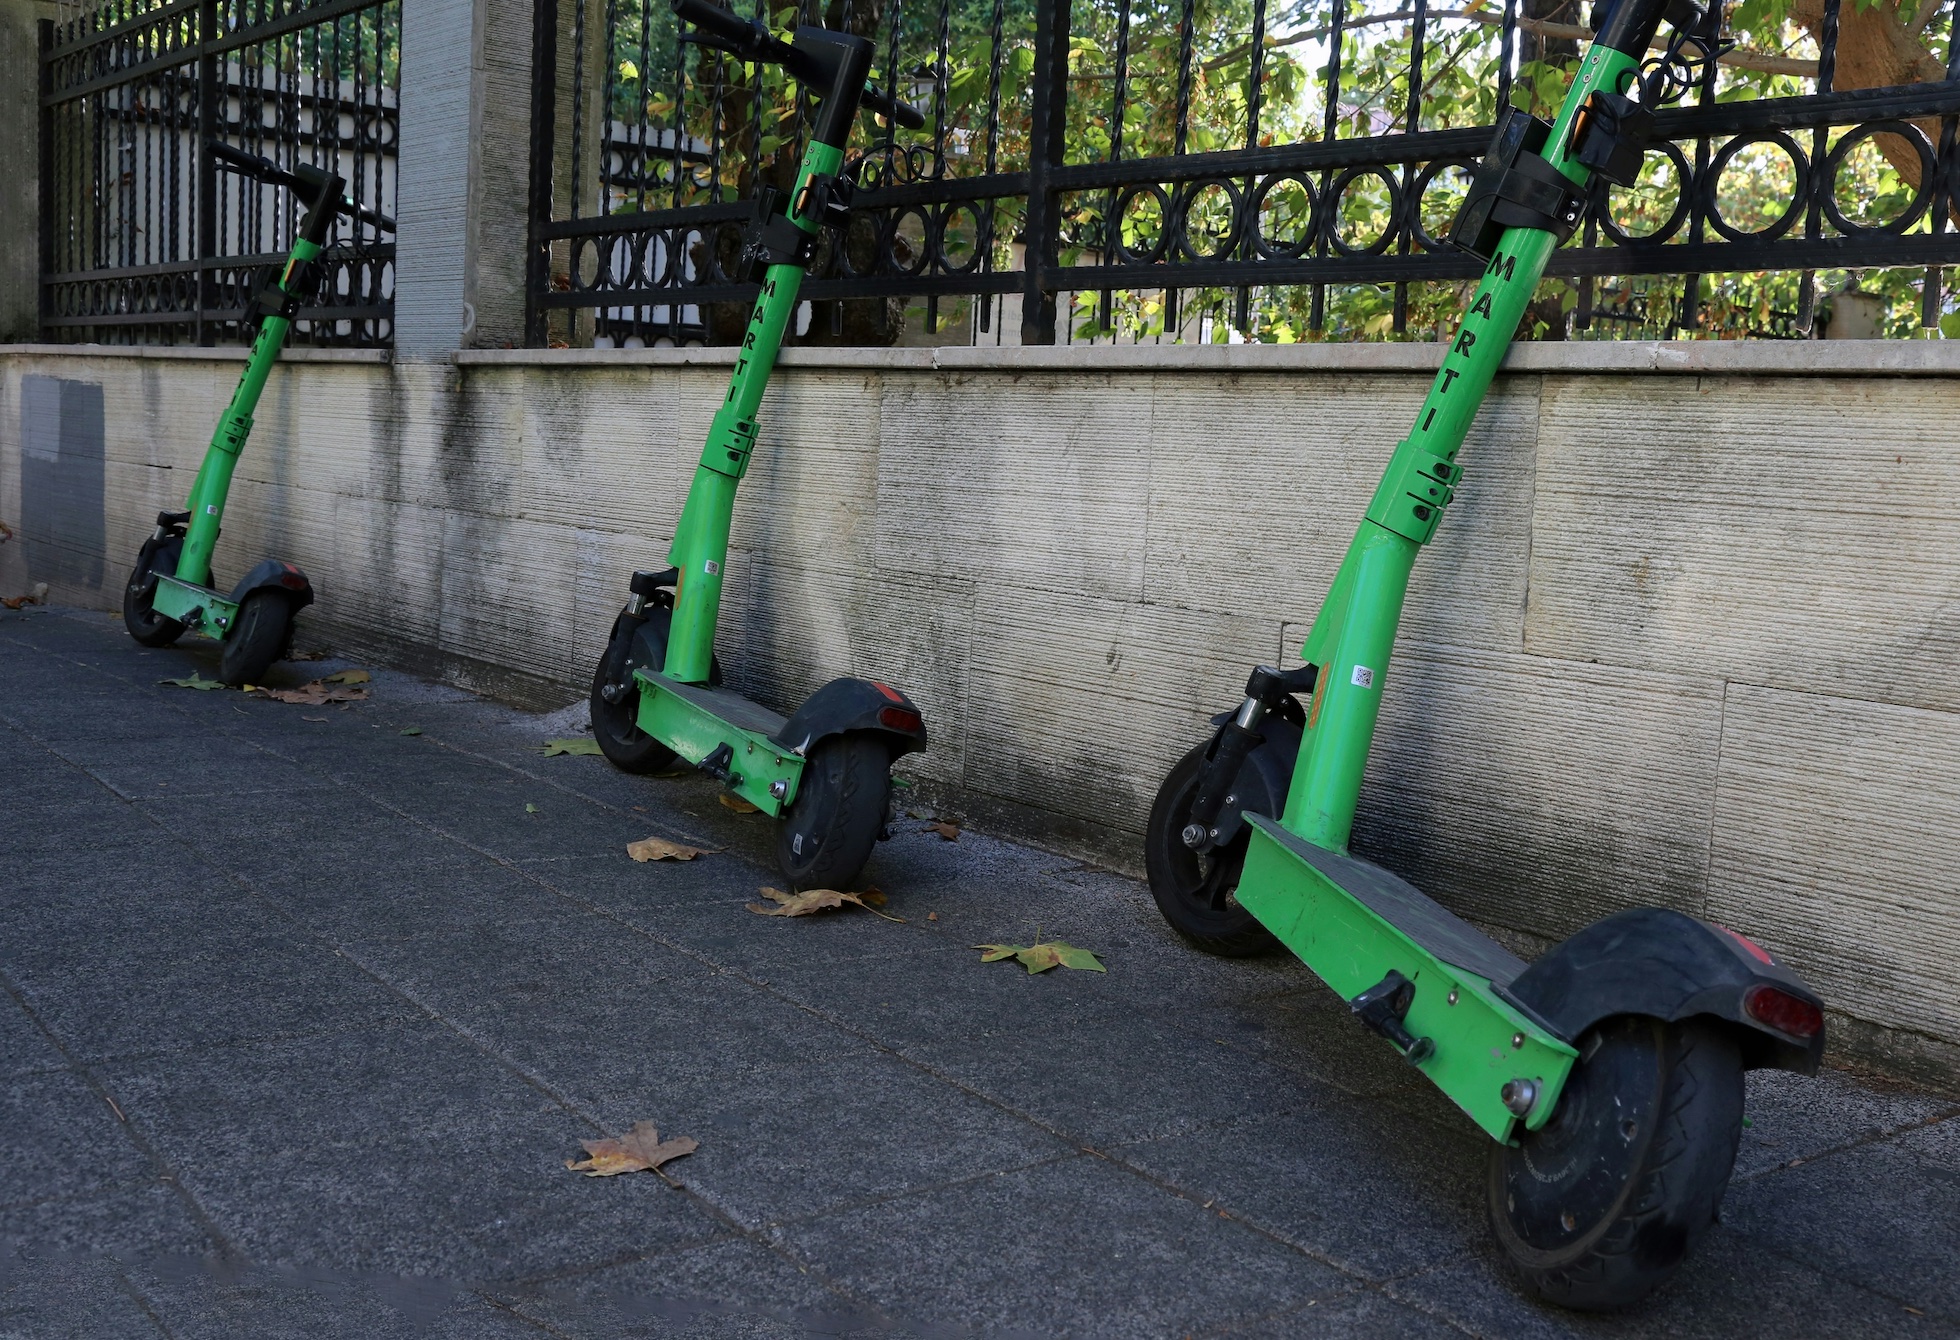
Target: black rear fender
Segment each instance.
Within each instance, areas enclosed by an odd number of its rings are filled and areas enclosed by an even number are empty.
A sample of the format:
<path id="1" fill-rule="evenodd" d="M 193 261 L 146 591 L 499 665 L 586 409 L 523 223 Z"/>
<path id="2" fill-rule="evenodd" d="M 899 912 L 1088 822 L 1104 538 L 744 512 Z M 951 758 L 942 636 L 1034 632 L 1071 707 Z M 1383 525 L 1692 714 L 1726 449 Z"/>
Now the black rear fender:
<path id="1" fill-rule="evenodd" d="M 1615 1015 L 1643 1015 L 1669 1022 L 1709 1016 L 1732 1024 L 1747 1068 L 1776 1068 L 1815 1074 L 1824 1049 L 1823 1002 L 1786 966 L 1748 939 L 1717 925 L 1669 909 L 1641 908 L 1617 913 L 1588 926 L 1539 957 L 1502 991 L 1565 1037 L 1575 1040 L 1600 1021 Z"/>
<path id="2" fill-rule="evenodd" d="M 927 733 L 920 710 L 905 694 L 878 681 L 843 677 L 824 685 L 795 711 L 774 738 L 774 742 L 803 756 L 825 738 L 850 732 L 871 732 L 885 736 L 893 758 L 927 747 Z"/>
<path id="3" fill-rule="evenodd" d="M 234 604 L 241 604 L 247 595 L 256 590 L 273 589 L 287 597 L 295 613 L 314 602 L 314 595 L 309 579 L 297 566 L 280 560 L 267 559 L 256 565 L 232 590 L 227 599 Z"/>

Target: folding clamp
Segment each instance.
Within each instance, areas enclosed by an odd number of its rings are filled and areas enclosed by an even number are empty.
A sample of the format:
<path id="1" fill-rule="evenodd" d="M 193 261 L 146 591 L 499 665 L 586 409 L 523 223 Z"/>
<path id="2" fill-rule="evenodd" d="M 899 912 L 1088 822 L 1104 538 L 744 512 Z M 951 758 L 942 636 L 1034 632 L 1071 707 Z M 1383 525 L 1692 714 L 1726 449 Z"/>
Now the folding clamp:
<path id="1" fill-rule="evenodd" d="M 1625 188 L 1634 185 L 1654 129 L 1654 112 L 1622 95 L 1600 90 L 1593 92 L 1576 116 L 1571 141 L 1575 148 L 1574 158 L 1602 178 Z"/>
<path id="2" fill-rule="evenodd" d="M 756 193 L 753 219 L 745 231 L 735 269 L 735 280 L 742 283 L 762 282 L 768 267 L 790 263 L 805 268 L 815 255 L 817 236 L 803 230 L 783 212 L 783 193 L 777 188 L 765 185 Z"/>
<path id="3" fill-rule="evenodd" d="M 1460 249 L 1487 260 L 1495 251 L 1506 228 L 1523 227 L 1552 232 L 1560 244 L 1569 237 L 1583 215 L 1588 193 L 1540 155 L 1552 128 L 1545 122 L 1512 106 L 1499 119 L 1493 141 L 1450 228 L 1449 241 Z"/>

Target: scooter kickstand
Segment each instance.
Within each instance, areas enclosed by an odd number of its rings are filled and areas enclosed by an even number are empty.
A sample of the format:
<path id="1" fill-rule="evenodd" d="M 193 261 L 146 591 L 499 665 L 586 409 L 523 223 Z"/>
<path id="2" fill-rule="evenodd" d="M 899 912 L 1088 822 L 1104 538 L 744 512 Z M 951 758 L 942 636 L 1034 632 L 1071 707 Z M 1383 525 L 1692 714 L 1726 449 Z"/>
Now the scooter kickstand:
<path id="1" fill-rule="evenodd" d="M 1413 1065 L 1419 1066 L 1435 1053 L 1435 1044 L 1431 1038 L 1413 1036 L 1403 1022 L 1414 999 L 1415 985 L 1398 971 L 1391 970 L 1380 982 L 1358 994 L 1349 1001 L 1349 1008 L 1365 1025 L 1385 1038 Z"/>

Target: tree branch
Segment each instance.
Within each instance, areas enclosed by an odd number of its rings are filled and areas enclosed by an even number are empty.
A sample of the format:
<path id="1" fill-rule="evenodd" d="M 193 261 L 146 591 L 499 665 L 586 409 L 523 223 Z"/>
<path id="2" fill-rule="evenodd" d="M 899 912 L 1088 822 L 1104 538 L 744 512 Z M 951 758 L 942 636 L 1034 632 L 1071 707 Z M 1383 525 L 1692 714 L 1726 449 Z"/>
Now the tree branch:
<path id="1" fill-rule="evenodd" d="M 1816 78 L 1817 62 L 1739 48 L 1724 54 L 1722 62 L 1733 67 L 1764 73 Z M 1589 41 L 1595 33 L 1586 26 L 1520 17 L 1515 22 L 1520 29 L 1545 37 Z M 1428 11 L 1427 17 L 1434 20 L 1463 19 L 1490 27 L 1502 27 L 1504 20 L 1500 14 L 1469 9 Z M 1267 37 L 1264 42 L 1268 50 L 1320 40 L 1331 34 L 1331 27 L 1319 27 L 1280 37 Z M 1410 21 L 1416 16 L 1412 9 L 1387 14 L 1363 16 L 1344 23 L 1344 31 L 1364 26 Z M 1249 41 L 1201 64 L 1201 70 L 1210 71 L 1249 56 L 1252 48 Z M 1927 22 L 1944 0 L 1924 0 Z M 1649 49 L 1665 50 L 1665 42 L 1657 37 Z"/>

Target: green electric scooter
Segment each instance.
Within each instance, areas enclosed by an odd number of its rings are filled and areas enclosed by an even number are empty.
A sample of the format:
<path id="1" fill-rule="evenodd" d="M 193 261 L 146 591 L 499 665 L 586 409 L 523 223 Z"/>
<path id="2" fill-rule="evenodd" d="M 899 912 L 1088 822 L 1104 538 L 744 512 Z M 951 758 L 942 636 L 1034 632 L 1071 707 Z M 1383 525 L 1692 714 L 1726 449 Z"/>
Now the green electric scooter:
<path id="1" fill-rule="evenodd" d="M 652 773 L 682 760 L 718 778 L 726 789 L 776 819 L 780 865 L 793 888 L 849 887 L 886 827 L 892 760 L 927 745 L 923 715 L 906 695 L 879 681 L 844 677 L 822 687 L 787 718 L 722 687 L 713 649 L 735 494 L 754 448 L 758 408 L 822 228 L 847 224 L 855 183 L 844 169 L 845 147 L 861 106 L 914 129 L 925 122 L 915 109 L 866 88 L 874 48 L 863 38 L 809 26 L 797 27 L 792 43 L 705 0 L 671 0 L 675 14 L 698 29 L 688 40 L 751 63 L 779 65 L 817 99 L 809 143 L 789 198 L 769 187 L 759 191 L 734 278 L 761 284 L 725 398 L 716 413 L 662 572 L 637 571 L 593 679 L 589 705 L 595 736 L 607 758 L 627 772 Z"/>
<path id="2" fill-rule="evenodd" d="M 1628 186 L 1637 175 L 1658 106 L 1680 95 L 1721 51 L 1721 16 L 1690 0 L 1611 0 L 1554 125 L 1508 109 L 1452 227 L 1451 241 L 1486 260 L 1485 272 L 1411 431 L 1396 449 L 1305 643 L 1301 670 L 1254 669 L 1240 707 L 1215 719 L 1216 734 L 1177 763 L 1158 793 L 1147 825 L 1150 888 L 1169 924 L 1200 949 L 1235 956 L 1284 945 L 1349 1001 L 1351 1009 L 1493 1137 L 1486 1187 L 1495 1236 L 1536 1293 L 1570 1307 L 1599 1310 L 1627 1305 L 1667 1279 L 1711 1225 L 1725 1190 L 1740 1136 L 1744 1069 L 1769 1066 L 1814 1074 L 1825 1043 L 1822 1003 L 1788 968 L 1743 936 L 1679 912 L 1647 907 L 1612 915 L 1560 943 L 1529 965 L 1386 869 L 1348 854 L 1349 839 L 1408 579 L 1460 481 L 1459 450 L 1550 256 L 1582 217 L 1595 176 Z M 1664 19 L 1673 27 L 1664 56 L 1642 63 Z"/>
<path id="3" fill-rule="evenodd" d="M 285 265 L 256 297 L 257 333 L 243 374 L 208 447 L 183 512 L 159 512 L 154 534 L 144 542 L 123 593 L 123 617 L 133 639 L 151 648 L 171 645 L 189 628 L 221 642 L 221 678 L 232 685 L 256 682 L 290 647 L 295 616 L 315 599 L 309 580 L 296 565 L 270 558 L 259 563 L 227 594 L 219 591 L 210 566 L 236 464 L 251 430 L 254 411 L 300 306 L 312 296 L 320 278 L 318 261 L 343 213 L 392 232 L 391 219 L 345 200 L 343 178 L 307 163 L 289 173 L 270 161 L 212 140 L 204 148 L 227 169 L 294 192 L 307 209 Z"/>

